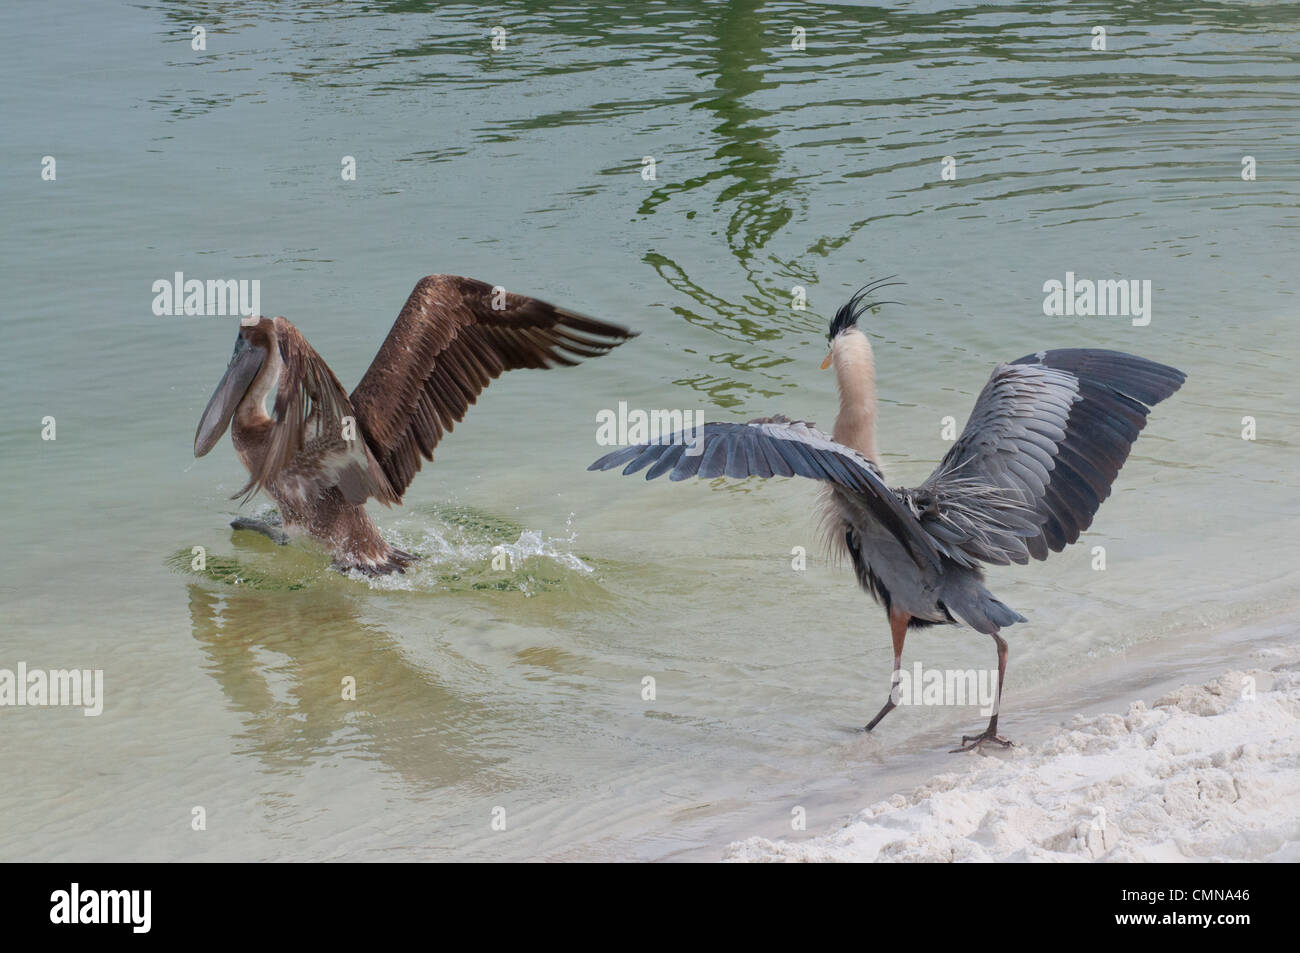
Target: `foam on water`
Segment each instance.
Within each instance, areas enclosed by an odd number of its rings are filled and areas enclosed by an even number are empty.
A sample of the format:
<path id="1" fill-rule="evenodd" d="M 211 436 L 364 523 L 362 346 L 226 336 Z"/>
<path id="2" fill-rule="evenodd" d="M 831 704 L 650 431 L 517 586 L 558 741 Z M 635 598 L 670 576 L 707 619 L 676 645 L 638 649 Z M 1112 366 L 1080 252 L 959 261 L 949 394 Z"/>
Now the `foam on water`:
<path id="1" fill-rule="evenodd" d="M 570 513 L 564 536 L 548 537 L 540 531 L 524 529 L 489 512 L 451 504 L 412 507 L 435 515 L 416 514 L 399 519 L 392 528 L 380 531 L 388 543 L 421 557 L 404 572 L 372 577 L 356 569 L 342 575 L 377 591 L 442 592 L 481 590 L 516 591 L 530 597 L 539 593 L 565 589 L 575 577 L 590 576 L 596 570 L 573 551 L 578 537 Z M 329 553 L 318 543 L 300 534 L 284 547 L 252 534 L 242 540 L 246 551 L 234 554 L 207 552 L 199 569 L 193 551 L 180 548 L 167 558 L 169 568 L 228 585 L 268 590 L 294 590 L 329 584 L 338 574 L 329 563 Z M 279 515 L 273 504 L 255 504 L 250 513 L 256 519 L 275 522 Z M 321 564 L 301 572 L 304 563 L 324 560 Z"/>
<path id="2" fill-rule="evenodd" d="M 521 530 L 514 543 L 468 538 L 463 527 L 434 528 L 413 520 L 399 522 L 386 536 L 391 544 L 420 556 L 420 560 L 404 572 L 372 577 L 355 570 L 348 573 L 349 578 L 364 581 L 375 590 L 424 591 L 463 589 L 518 591 L 529 597 L 541 592 L 563 588 L 572 575 L 591 575 L 595 570 L 572 551 L 578 535 L 571 531 L 566 537 L 547 537 L 537 530 Z"/>

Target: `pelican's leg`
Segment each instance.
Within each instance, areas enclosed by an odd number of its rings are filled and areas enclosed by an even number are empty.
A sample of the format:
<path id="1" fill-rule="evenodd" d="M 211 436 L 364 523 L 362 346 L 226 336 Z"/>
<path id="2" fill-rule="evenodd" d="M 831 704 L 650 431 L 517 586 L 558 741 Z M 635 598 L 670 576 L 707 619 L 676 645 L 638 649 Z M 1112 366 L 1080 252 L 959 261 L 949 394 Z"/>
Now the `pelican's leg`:
<path id="1" fill-rule="evenodd" d="M 251 530 L 265 535 L 279 545 L 285 545 L 290 541 L 290 537 L 282 529 L 268 521 L 259 520 L 248 517 L 238 517 L 231 522 L 231 527 L 237 530 Z"/>
<path id="2" fill-rule="evenodd" d="M 911 618 L 908 614 L 900 612 L 896 613 L 891 610 L 889 616 L 894 652 L 894 662 L 891 680 L 891 691 L 886 703 L 875 717 L 867 725 L 864 730 L 870 732 L 891 711 L 897 706 L 896 697 L 898 692 L 900 681 L 901 657 L 908 624 Z"/>
<path id="3" fill-rule="evenodd" d="M 1008 650 L 1006 641 L 995 632 L 992 636 L 997 644 L 998 660 L 998 682 L 994 709 L 988 726 L 983 734 L 976 736 L 962 736 L 962 745 L 949 753 L 973 750 L 991 741 L 1005 747 L 1013 747 L 1014 743 L 998 735 L 997 730 L 999 711 Z"/>

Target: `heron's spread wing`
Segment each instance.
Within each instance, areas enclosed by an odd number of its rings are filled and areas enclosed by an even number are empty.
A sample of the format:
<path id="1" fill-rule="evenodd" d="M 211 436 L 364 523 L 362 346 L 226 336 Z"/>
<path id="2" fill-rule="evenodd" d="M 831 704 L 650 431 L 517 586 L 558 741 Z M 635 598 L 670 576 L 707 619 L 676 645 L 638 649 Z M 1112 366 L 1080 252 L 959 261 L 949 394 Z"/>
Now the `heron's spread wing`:
<path id="1" fill-rule="evenodd" d="M 446 431 L 451 431 L 491 381 L 507 370 L 575 365 L 582 358 L 600 356 L 636 334 L 623 328 L 577 314 L 529 297 L 500 292 L 475 279 L 437 274 L 419 280 L 389 334 L 351 398 L 369 446 L 399 498 Z"/>
<path id="2" fill-rule="evenodd" d="M 276 338 L 283 366 L 279 377 L 271 430 L 261 465 L 240 493 L 249 496 L 275 482 L 284 493 L 306 499 L 318 496 L 325 488 L 337 486 L 349 502 L 360 503 L 372 496 L 386 503 L 399 501 L 388 480 L 373 458 L 355 424 L 356 414 L 345 390 L 326 363 L 289 321 L 276 317 Z"/>
<path id="3" fill-rule="evenodd" d="M 1088 527 L 1122 466 L 1152 406 L 1176 392 L 1186 376 L 1174 368 L 1120 352 L 1095 349 L 1045 350 L 997 367 L 976 402 L 962 434 L 924 485 L 903 493 L 926 530 L 949 557 L 969 566 L 974 559 L 997 564 L 1047 558 L 1048 550 L 1060 551 Z"/>
<path id="4" fill-rule="evenodd" d="M 907 550 L 918 565 L 939 567 L 939 555 L 931 539 L 921 530 L 914 515 L 882 481 L 875 465 L 854 450 L 838 443 L 805 422 L 775 416 L 742 423 L 704 423 L 700 433 L 685 431 L 653 443 L 623 448 L 602 457 L 589 466 L 588 470 L 608 470 L 622 465 L 625 476 L 650 466 L 645 478 L 653 479 L 668 472 L 670 480 L 679 481 L 691 477 L 803 476 L 837 485 L 861 500 Z"/>

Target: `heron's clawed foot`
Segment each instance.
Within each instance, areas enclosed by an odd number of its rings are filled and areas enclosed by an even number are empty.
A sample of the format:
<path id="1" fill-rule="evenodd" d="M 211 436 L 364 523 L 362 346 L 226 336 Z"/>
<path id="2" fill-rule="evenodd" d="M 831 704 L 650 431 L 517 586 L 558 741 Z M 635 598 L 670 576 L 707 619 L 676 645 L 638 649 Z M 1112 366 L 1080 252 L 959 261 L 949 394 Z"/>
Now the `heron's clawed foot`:
<path id="1" fill-rule="evenodd" d="M 962 736 L 962 746 L 952 750 L 948 753 L 955 753 L 977 749 L 988 743 L 995 743 L 1004 748 L 1015 747 L 1014 742 L 997 734 L 996 727 L 991 726 L 983 733 L 977 736 Z"/>
<path id="2" fill-rule="evenodd" d="M 231 521 L 231 527 L 237 530 L 250 530 L 264 534 L 274 542 L 280 545 L 287 545 L 291 538 L 281 529 L 270 522 L 246 517 L 239 517 Z"/>
<path id="3" fill-rule="evenodd" d="M 892 694 L 890 698 L 880 712 L 863 728 L 864 732 L 870 733 L 883 718 L 896 707 Z"/>

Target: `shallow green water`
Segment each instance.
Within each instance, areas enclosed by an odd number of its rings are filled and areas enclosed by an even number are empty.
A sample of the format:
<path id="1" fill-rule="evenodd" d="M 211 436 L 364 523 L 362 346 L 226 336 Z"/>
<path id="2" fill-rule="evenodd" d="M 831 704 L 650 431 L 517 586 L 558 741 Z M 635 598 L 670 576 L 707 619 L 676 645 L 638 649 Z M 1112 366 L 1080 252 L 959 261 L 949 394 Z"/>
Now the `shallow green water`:
<path id="1" fill-rule="evenodd" d="M 1154 418 L 1084 544 L 1033 567 L 993 571 L 993 589 L 1032 621 L 1014 629 L 1004 727 L 1015 736 L 1016 694 L 1051 688 L 1061 700 L 1103 660 L 1199 626 L 1237 623 L 1289 603 L 1296 584 L 1297 301 L 1294 291 L 1300 216 L 1300 14 L 1294 4 L 1071 3 L 1045 14 L 1034 4 L 831 6 L 804 3 L 360 4 L 8 3 L 0 12 L 0 254 L 5 276 L 0 477 L 5 483 L 1 666 L 103 668 L 106 711 L 3 709 L 0 856 L 10 859 L 657 857 L 787 827 L 791 803 L 820 803 L 811 831 L 839 817 L 836 785 L 881 792 L 981 718 L 971 709 L 903 709 L 872 738 L 854 734 L 887 693 L 890 647 L 882 613 L 816 553 L 815 487 L 792 481 L 670 485 L 589 473 L 599 409 L 673 407 L 737 421 L 776 412 L 832 423 L 834 381 L 819 370 L 828 316 L 859 284 L 892 273 L 907 281 L 871 322 L 882 398 L 881 446 L 891 482 L 919 482 L 944 452 L 941 418 L 963 419 L 993 364 L 1048 346 L 1116 347 L 1182 367 L 1190 381 Z M 641 329 L 636 342 L 573 371 L 513 374 L 494 384 L 413 485 L 403 509 L 375 512 L 387 534 L 429 556 L 413 574 L 373 584 L 331 573 L 325 553 L 304 544 L 282 549 L 227 528 L 244 475 L 227 441 L 195 464 L 193 429 L 229 354 L 234 319 L 154 317 L 152 283 L 180 271 L 191 277 L 260 279 L 263 311 L 291 318 L 349 387 L 360 378 L 415 280 L 431 271 L 471 275 Z M 1066 275 L 1151 281 L 1152 322 L 1043 315 L 1043 283 Z M 908 655 L 933 666 L 988 667 L 986 638 L 933 629 L 908 638 Z M 1108 51 L 1089 50 L 1094 25 L 1108 27 Z M 806 573 L 790 569 L 794 546 L 813 553 Z M 207 51 L 191 50 L 192 25 L 207 26 Z M 189 570 L 194 545 L 208 549 L 206 571 Z M 808 289 L 808 311 L 790 308 L 794 285 Z M 208 830 L 190 830 L 193 806 L 207 809 Z M 793 26 L 807 30 L 807 51 L 789 49 Z M 344 676 L 357 679 L 357 701 L 339 699 Z M 1107 547 L 1107 571 L 1092 570 L 1094 545 Z M 1258 439 L 1241 440 L 1242 417 L 1257 419 Z M 356 181 L 341 179 L 342 156 L 356 157 Z M 489 49 L 495 25 L 507 28 L 506 50 Z M 40 439 L 44 416 L 57 419 L 57 440 Z M 1242 156 L 1256 158 L 1257 180 L 1242 180 Z M 40 178 L 44 155 L 56 157 L 56 180 Z"/>

